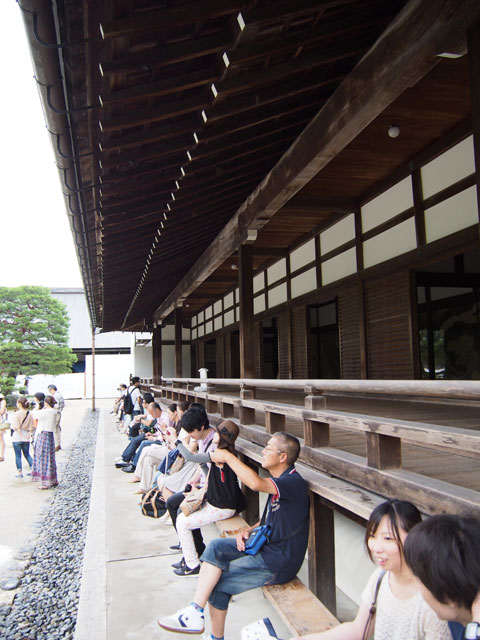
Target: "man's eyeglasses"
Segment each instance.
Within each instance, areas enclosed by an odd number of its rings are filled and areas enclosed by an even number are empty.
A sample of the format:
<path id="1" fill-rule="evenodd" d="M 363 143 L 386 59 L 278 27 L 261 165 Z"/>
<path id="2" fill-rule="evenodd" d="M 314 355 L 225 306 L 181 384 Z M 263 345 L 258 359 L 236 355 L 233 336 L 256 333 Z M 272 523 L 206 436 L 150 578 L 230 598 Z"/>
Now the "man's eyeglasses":
<path id="1" fill-rule="evenodd" d="M 275 452 L 279 454 L 285 453 L 284 452 L 275 448 L 269 446 L 265 446 L 263 450 L 266 451 Z"/>

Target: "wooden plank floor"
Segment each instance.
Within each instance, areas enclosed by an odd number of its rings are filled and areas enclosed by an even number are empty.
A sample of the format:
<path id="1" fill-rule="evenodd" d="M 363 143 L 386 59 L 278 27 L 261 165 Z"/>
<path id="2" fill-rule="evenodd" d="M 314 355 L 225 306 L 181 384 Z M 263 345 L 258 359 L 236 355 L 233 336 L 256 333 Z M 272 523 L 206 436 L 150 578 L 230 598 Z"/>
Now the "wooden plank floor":
<path id="1" fill-rule="evenodd" d="M 461 406 L 426 402 L 422 403 L 379 399 L 327 397 L 327 408 L 334 410 L 408 420 L 475 430 L 480 430 L 480 409 L 474 406 Z M 468 452 L 464 455 L 451 453 L 422 446 L 402 443 L 402 468 L 460 486 L 480 491 L 480 460 L 468 456 Z M 365 457 L 366 453 L 365 435 L 331 427 L 331 446 L 350 453 Z M 265 390 L 259 390 L 255 399 L 303 405 L 303 395 L 282 393 L 281 399 Z M 300 420 L 286 419 L 286 429 L 301 438 L 303 437 L 303 424 Z M 264 416 L 260 411 L 256 411 L 256 422 L 264 427 Z M 234 412 L 238 420 L 238 410 Z"/>

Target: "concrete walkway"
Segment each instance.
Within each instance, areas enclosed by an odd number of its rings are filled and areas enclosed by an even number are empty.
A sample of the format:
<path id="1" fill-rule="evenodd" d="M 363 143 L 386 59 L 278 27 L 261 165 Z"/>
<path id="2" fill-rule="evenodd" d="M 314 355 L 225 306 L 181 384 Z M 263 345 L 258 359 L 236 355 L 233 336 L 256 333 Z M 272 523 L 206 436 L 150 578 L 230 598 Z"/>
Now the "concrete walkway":
<path id="1" fill-rule="evenodd" d="M 180 555 L 171 553 L 169 546 L 178 542 L 174 528 L 142 515 L 138 504 L 140 496 L 133 494 L 139 485 L 128 483 L 132 476 L 115 468 L 114 461 L 122 452 L 128 442 L 126 437 L 118 432 L 109 407 L 101 409 L 84 564 L 76 640 L 112 640 L 179 639 L 178 634 L 172 634 L 161 629 L 155 622 L 160 615 L 172 613 L 192 599 L 198 578 L 181 578 L 174 575 L 170 565 L 180 559 Z M 231 605 L 227 620 L 226 637 L 233 640 L 239 638 L 242 626 L 266 616 L 270 617 L 280 637 L 288 638 L 290 633 L 260 590 L 256 589 L 236 596 Z M 207 540 L 218 536 L 215 524 L 202 529 Z M 209 631 L 209 620 L 207 614 L 207 631 Z"/>
<path id="2" fill-rule="evenodd" d="M 6 449 L 4 462 L 0 463 L 0 502 L 1 506 L 0 529 L 0 581 L 8 576 L 8 569 L 16 555 L 22 546 L 33 543 L 35 538 L 35 529 L 31 526 L 39 520 L 53 498 L 54 491 L 38 491 L 38 483 L 32 483 L 26 474 L 29 470 L 26 461 L 22 459 L 24 479 L 15 478 L 16 470 L 15 457 L 9 431 L 5 435 Z M 91 407 L 91 401 L 76 400 L 67 402 L 62 417 L 62 450 L 56 454 L 58 476 L 60 481 L 63 475 L 63 470 L 71 449 L 76 440 L 82 420 L 86 410 Z M 0 590 L 0 604 L 10 604 L 16 592 Z"/>

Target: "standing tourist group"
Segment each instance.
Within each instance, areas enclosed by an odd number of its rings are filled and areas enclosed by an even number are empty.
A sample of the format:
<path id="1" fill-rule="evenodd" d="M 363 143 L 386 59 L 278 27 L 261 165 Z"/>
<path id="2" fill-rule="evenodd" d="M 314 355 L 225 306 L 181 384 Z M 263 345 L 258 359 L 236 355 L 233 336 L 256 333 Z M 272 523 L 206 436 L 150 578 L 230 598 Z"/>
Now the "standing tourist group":
<path id="1" fill-rule="evenodd" d="M 25 396 L 19 396 L 16 401 L 16 410 L 7 414 L 7 406 L 5 397 L 0 391 L 0 462 L 5 461 L 5 447 L 4 434 L 9 431 L 15 455 L 16 472 L 15 477 L 20 479 L 24 477 L 22 459 L 27 463 L 29 470 L 26 475 L 31 477 L 32 481 L 39 483 L 38 489 L 46 490 L 58 485 L 55 452 L 61 450 L 61 413 L 65 405 L 64 398 L 55 385 L 48 386 L 48 396 L 41 392 L 36 392 L 31 403 Z"/>

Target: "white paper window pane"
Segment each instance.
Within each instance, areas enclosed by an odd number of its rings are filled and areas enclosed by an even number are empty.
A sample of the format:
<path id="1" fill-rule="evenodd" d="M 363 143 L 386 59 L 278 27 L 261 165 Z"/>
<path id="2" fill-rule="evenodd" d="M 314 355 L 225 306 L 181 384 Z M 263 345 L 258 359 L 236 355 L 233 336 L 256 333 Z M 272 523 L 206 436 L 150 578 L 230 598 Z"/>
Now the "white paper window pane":
<path id="1" fill-rule="evenodd" d="M 444 201 L 425 211 L 426 238 L 428 243 L 436 240 L 478 223 L 478 213 L 476 192 L 475 185 Z"/>
<path id="2" fill-rule="evenodd" d="M 212 306 L 210 306 L 205 309 L 205 319 L 208 319 L 212 317 L 213 310 Z"/>
<path id="3" fill-rule="evenodd" d="M 463 178 L 475 172 L 473 141 L 473 136 L 471 136 L 444 153 L 440 156 L 421 168 L 421 173 L 423 197 L 426 198 L 457 182 Z"/>
<path id="4" fill-rule="evenodd" d="M 269 285 L 285 277 L 286 275 L 286 260 L 282 259 L 267 269 L 267 281 Z"/>
<path id="5" fill-rule="evenodd" d="M 385 222 L 402 212 L 413 206 L 413 194 L 411 181 L 411 177 L 409 176 L 383 193 L 364 205 L 361 209 L 362 227 L 362 231 L 366 232 Z"/>
<path id="6" fill-rule="evenodd" d="M 256 314 L 260 313 L 264 311 L 266 307 L 265 304 L 265 296 L 266 295 L 262 294 L 254 298 L 254 314 Z"/>
<path id="7" fill-rule="evenodd" d="M 294 298 L 316 289 L 317 285 L 316 276 L 316 270 L 317 269 L 313 268 L 291 279 L 291 292 L 292 298 Z"/>
<path id="8" fill-rule="evenodd" d="M 231 310 L 224 314 L 224 326 L 227 326 L 233 324 L 235 320 L 234 319 L 234 312 L 235 311 Z"/>
<path id="9" fill-rule="evenodd" d="M 255 293 L 263 289 L 265 285 L 264 271 L 263 273 L 263 270 L 260 274 L 256 275 L 253 279 L 253 292 Z"/>
<path id="10" fill-rule="evenodd" d="M 303 245 L 290 253 L 289 260 L 290 258 L 290 270 L 294 271 L 306 265 L 315 260 L 315 243 L 314 239 L 313 239 Z"/>
<path id="11" fill-rule="evenodd" d="M 222 318 L 221 316 L 214 319 L 214 327 L 215 331 L 222 329 Z"/>
<path id="12" fill-rule="evenodd" d="M 395 257 L 416 248 L 416 239 L 414 218 L 411 218 L 363 243 L 363 249 L 364 267 L 367 268 Z"/>
<path id="13" fill-rule="evenodd" d="M 323 263 L 322 264 L 322 284 L 325 285 L 338 280 L 354 273 L 357 271 L 356 264 L 356 253 L 355 248 L 353 248 Z"/>
<path id="14" fill-rule="evenodd" d="M 328 229 L 320 234 L 320 240 L 321 254 L 323 255 L 335 249 L 345 243 L 355 238 L 355 219 L 353 214 L 347 216 L 333 225 Z"/>
<path id="15" fill-rule="evenodd" d="M 286 283 L 284 283 L 268 291 L 268 303 L 269 309 L 279 304 L 281 304 L 287 301 L 287 287 Z"/>
<path id="16" fill-rule="evenodd" d="M 230 307 L 233 306 L 234 302 L 234 299 L 233 292 L 231 292 L 224 297 L 224 307 L 225 309 Z"/>
<path id="17" fill-rule="evenodd" d="M 222 301 L 220 300 L 214 303 L 214 315 L 217 315 L 222 312 Z"/>

